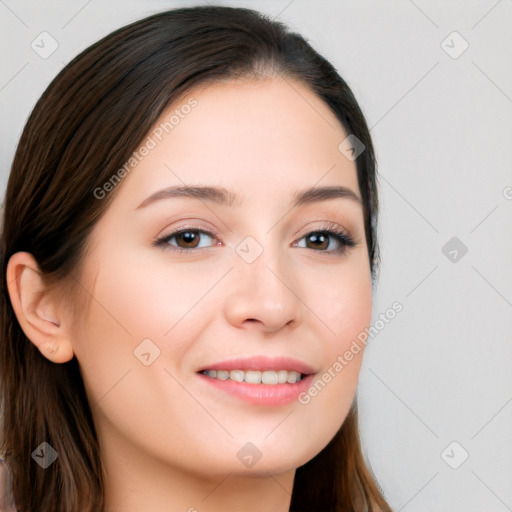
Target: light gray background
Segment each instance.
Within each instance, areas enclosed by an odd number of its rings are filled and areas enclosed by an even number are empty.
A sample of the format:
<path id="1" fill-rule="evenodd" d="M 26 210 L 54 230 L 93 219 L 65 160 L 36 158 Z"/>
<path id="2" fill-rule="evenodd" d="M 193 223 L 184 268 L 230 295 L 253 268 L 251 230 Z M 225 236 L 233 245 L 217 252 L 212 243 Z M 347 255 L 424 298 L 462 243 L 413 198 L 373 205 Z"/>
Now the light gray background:
<path id="1" fill-rule="evenodd" d="M 491 0 L 450 2 L 417 0 L 369 1 L 271 1 L 218 2 L 255 8 L 277 17 L 305 35 L 319 51 L 332 61 L 354 91 L 367 118 L 376 145 L 381 187 L 380 239 L 383 263 L 374 303 L 374 320 L 398 299 L 405 308 L 371 340 L 365 356 L 359 390 L 362 435 L 366 454 L 389 502 L 396 511 L 497 512 L 512 510 L 512 351 L 512 275 L 510 271 L 512 239 L 512 0 Z M 4 189 L 18 137 L 34 103 L 57 72 L 79 52 L 105 34 L 129 22 L 164 9 L 205 2 L 116 0 L 30 1 L 0 0 L 1 41 L 0 92 L 1 120 L 1 184 Z M 53 54 L 44 60 L 30 46 L 46 30 L 60 45 Z M 455 236 L 469 249 L 465 255 L 458 249 L 447 258 L 441 249 Z M 470 457 L 456 469 L 449 467 L 459 465 L 466 451 Z M 466 40 L 469 46 L 460 56 Z"/>

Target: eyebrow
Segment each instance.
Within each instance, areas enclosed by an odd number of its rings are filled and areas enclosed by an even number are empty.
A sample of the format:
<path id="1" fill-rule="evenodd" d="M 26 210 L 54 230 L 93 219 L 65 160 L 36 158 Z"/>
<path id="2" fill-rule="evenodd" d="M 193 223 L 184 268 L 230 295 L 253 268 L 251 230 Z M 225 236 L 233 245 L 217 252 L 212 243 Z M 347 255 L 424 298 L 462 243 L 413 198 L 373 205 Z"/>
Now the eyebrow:
<path id="1" fill-rule="evenodd" d="M 218 204 L 227 206 L 240 205 L 240 201 L 236 194 L 223 187 L 211 186 L 199 186 L 184 185 L 180 186 L 172 186 L 159 190 L 148 197 L 135 209 L 140 209 L 163 199 L 182 198 L 196 198 L 211 201 Z M 293 194 L 292 203 L 293 208 L 322 201 L 334 199 L 348 199 L 357 203 L 362 206 L 362 200 L 354 191 L 349 188 L 341 186 L 328 186 L 324 187 L 313 187 L 303 190 L 298 191 Z"/>

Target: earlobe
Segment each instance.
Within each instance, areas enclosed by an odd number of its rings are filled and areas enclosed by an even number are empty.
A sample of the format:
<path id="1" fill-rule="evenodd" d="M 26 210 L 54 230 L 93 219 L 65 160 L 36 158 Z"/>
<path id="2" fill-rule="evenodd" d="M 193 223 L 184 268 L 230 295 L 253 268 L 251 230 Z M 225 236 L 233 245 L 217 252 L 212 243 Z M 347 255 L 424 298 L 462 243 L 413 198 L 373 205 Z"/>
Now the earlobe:
<path id="1" fill-rule="evenodd" d="M 8 263 L 6 275 L 8 291 L 12 305 L 18 321 L 26 336 L 39 350 L 49 360 L 56 363 L 63 363 L 69 361 L 74 355 L 70 336 L 71 332 L 67 328 L 70 319 L 63 317 L 60 306 L 52 296 L 47 288 L 36 260 L 29 252 L 18 252 L 11 257 Z"/>

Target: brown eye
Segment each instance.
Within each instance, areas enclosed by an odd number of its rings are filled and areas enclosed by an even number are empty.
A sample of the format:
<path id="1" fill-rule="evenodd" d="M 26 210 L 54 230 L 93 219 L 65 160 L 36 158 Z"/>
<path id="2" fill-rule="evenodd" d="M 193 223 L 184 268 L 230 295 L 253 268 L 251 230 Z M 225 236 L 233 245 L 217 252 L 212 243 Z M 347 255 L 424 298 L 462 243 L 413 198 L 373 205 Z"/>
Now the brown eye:
<path id="1" fill-rule="evenodd" d="M 179 247 L 184 248 L 195 248 L 198 246 L 200 238 L 197 231 L 184 231 L 173 236 L 176 240 Z"/>
<path id="2" fill-rule="evenodd" d="M 156 245 L 160 246 L 172 251 L 189 251 L 198 250 L 216 245 L 213 241 L 208 242 L 208 239 L 214 240 L 216 238 L 213 234 L 203 230 L 195 229 L 186 229 L 172 233 L 161 238 L 156 241 Z"/>
<path id="3" fill-rule="evenodd" d="M 329 244 L 329 236 L 324 232 L 315 232 L 306 236 L 306 241 L 307 239 L 306 246 L 309 248 L 320 250 L 326 250 Z M 310 242 L 311 246 L 307 244 Z"/>
<path id="4" fill-rule="evenodd" d="M 356 244 L 352 237 L 343 231 L 333 228 L 333 229 L 310 232 L 301 238 L 296 246 L 310 249 L 329 254 L 333 253 L 342 254 L 348 249 L 355 246 Z"/>

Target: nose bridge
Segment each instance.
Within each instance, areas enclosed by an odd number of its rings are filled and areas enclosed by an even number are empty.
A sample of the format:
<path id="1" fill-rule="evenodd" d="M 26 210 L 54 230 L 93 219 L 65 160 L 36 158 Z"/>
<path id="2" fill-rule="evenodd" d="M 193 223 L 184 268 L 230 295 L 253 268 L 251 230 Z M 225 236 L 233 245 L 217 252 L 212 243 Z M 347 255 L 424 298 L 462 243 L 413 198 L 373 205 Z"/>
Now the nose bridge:
<path id="1" fill-rule="evenodd" d="M 293 277 L 291 273 L 292 267 L 288 266 L 285 260 L 286 256 L 277 242 L 268 236 L 261 242 L 257 241 L 253 236 L 247 236 L 235 249 L 236 253 L 234 275 L 235 283 L 226 303 L 226 314 L 231 323 L 241 326 L 246 322 L 257 322 L 267 331 L 277 330 L 290 323 L 299 322 L 300 308 L 300 301 L 293 289 Z"/>
<path id="2" fill-rule="evenodd" d="M 250 237 L 246 237 L 246 239 L 238 249 L 237 253 L 242 261 L 238 262 L 240 269 L 240 278 L 250 283 L 249 288 L 254 295 L 262 296 L 259 299 L 265 299 L 270 308 L 272 304 L 276 307 L 281 303 L 290 303 L 290 289 L 286 285 L 286 274 L 290 274 L 290 267 L 286 265 L 285 257 L 276 240 L 268 235 L 261 243 Z M 247 249 L 247 245 L 249 249 L 250 259 L 245 259 L 240 253 Z"/>

